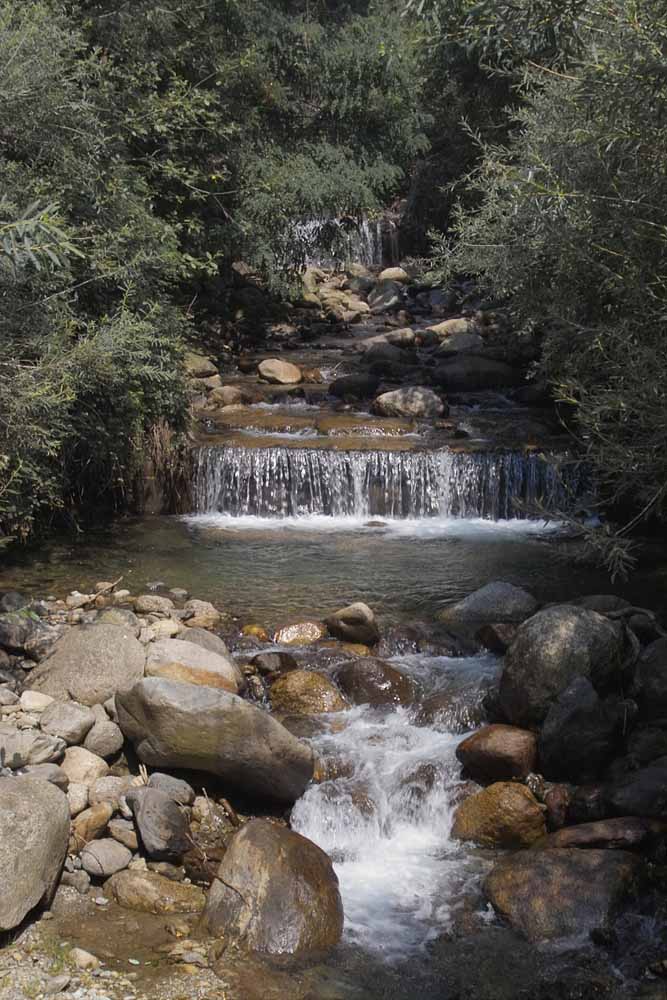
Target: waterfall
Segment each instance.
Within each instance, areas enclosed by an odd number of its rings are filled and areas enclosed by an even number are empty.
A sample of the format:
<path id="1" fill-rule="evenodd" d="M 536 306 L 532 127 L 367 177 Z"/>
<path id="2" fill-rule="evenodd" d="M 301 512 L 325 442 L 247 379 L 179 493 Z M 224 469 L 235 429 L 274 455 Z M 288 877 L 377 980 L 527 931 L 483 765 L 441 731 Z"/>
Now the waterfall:
<path id="1" fill-rule="evenodd" d="M 455 453 L 449 450 L 401 452 L 375 450 L 353 451 L 295 448 L 249 448 L 230 446 L 200 447 L 195 458 L 195 502 L 198 513 L 218 512 L 236 516 L 291 517 L 316 514 L 337 517 L 382 517 L 399 518 L 452 517 L 500 520 L 530 516 L 521 510 L 521 504 L 533 504 L 540 499 L 547 509 L 566 509 L 579 484 L 562 481 L 553 467 L 538 456 L 516 452 Z"/>
<path id="2" fill-rule="evenodd" d="M 288 241 L 293 248 L 298 247 L 298 256 L 309 266 L 329 268 L 352 263 L 360 263 L 368 267 L 383 265 L 383 243 L 382 224 L 380 220 L 371 221 L 365 216 L 358 220 L 325 218 L 302 221 L 293 226 Z"/>

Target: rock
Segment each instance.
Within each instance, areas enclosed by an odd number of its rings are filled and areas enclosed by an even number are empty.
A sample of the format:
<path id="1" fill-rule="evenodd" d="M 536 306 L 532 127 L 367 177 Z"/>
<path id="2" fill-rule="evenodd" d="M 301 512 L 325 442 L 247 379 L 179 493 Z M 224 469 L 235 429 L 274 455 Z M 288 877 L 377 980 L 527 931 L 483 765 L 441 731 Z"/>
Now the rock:
<path id="1" fill-rule="evenodd" d="M 220 637 L 213 633 L 203 628 L 195 627 L 190 627 L 180 638 L 178 641 L 186 641 L 218 655 L 222 657 L 230 658 L 230 653 L 228 647 Z"/>
<path id="2" fill-rule="evenodd" d="M 456 355 L 454 359 L 440 365 L 433 373 L 433 381 L 449 393 L 474 391 L 497 388 L 508 388 L 520 385 L 522 381 L 521 373 L 503 362 L 471 355 Z"/>
<path id="3" fill-rule="evenodd" d="M 540 769 L 547 779 L 569 781 L 578 784 L 594 781 L 602 772 L 621 745 L 625 726 L 629 717 L 628 704 L 614 697 L 601 701 L 587 677 L 577 677 L 550 706 L 543 724 L 539 741 Z"/>
<path id="4" fill-rule="evenodd" d="M 0 647 L 14 654 L 20 654 L 24 652 L 26 643 L 34 633 L 36 626 L 32 619 L 22 614 L 14 613 L 0 615 Z"/>
<path id="5" fill-rule="evenodd" d="M 132 859 L 132 852 L 115 839 L 106 838 L 90 842 L 81 852 L 80 857 L 83 868 L 90 876 L 100 878 L 107 878 L 126 868 Z"/>
<path id="6" fill-rule="evenodd" d="M 210 358 L 193 352 L 186 352 L 183 362 L 187 375 L 197 379 L 210 377 L 218 374 L 218 370 L 216 366 Z"/>
<path id="7" fill-rule="evenodd" d="M 148 787 L 157 789 L 165 793 L 174 801 L 183 805 L 189 806 L 195 801 L 195 791 L 186 781 L 179 779 L 167 774 L 156 772 L 151 775 L 148 783 Z"/>
<path id="8" fill-rule="evenodd" d="M 518 778 L 524 778 L 535 770 L 537 759 L 537 740 L 535 734 L 528 731 L 509 726 L 496 724 L 485 727 L 472 735 L 457 746 L 456 755 L 463 766 L 466 776 L 481 784 Z"/>
<path id="9" fill-rule="evenodd" d="M 374 315 L 379 315 L 397 309 L 402 305 L 403 299 L 403 294 L 402 285 L 397 282 L 389 280 L 379 281 L 376 285 L 368 294 L 368 303 Z"/>
<path id="10" fill-rule="evenodd" d="M 402 268 L 397 266 L 387 268 L 380 272 L 377 279 L 379 282 L 388 281 L 395 282 L 399 284 L 407 284 L 410 282 L 410 278 L 406 271 Z"/>
<path id="11" fill-rule="evenodd" d="M 95 620 L 95 624 L 104 624 L 120 626 L 130 630 L 137 638 L 140 631 L 140 624 L 136 615 L 130 610 L 118 608 L 107 608 L 100 612 Z"/>
<path id="12" fill-rule="evenodd" d="M 203 919 L 211 934 L 223 934 L 226 941 L 233 941 L 247 951 L 277 956 L 297 956 L 304 959 L 323 955 L 337 945 L 342 935 L 343 909 L 336 876 L 328 856 L 313 843 L 295 832 L 262 819 L 254 819 L 238 831 L 232 839 L 210 891 Z"/>
<path id="13" fill-rule="evenodd" d="M 157 640 L 171 639 L 176 637 L 184 630 L 184 626 L 179 622 L 174 619 L 171 618 L 167 619 L 163 619 L 153 622 L 150 630 L 154 633 Z"/>
<path id="14" fill-rule="evenodd" d="M 69 747 L 65 752 L 61 767 L 65 772 L 70 782 L 82 783 L 90 786 L 99 778 L 106 776 L 110 770 L 108 764 L 101 758 L 82 747 Z"/>
<path id="15" fill-rule="evenodd" d="M 105 831 L 114 811 L 110 803 L 98 803 L 83 811 L 73 820 L 71 827 L 70 848 L 72 853 L 76 853 L 83 849 L 87 843 L 100 837 Z"/>
<path id="16" fill-rule="evenodd" d="M 602 785 L 589 785 L 573 788 L 567 808 L 567 824 L 578 824 L 598 821 L 609 817 L 610 813 L 604 798 L 604 790 Z"/>
<path id="17" fill-rule="evenodd" d="M 133 822 L 125 819 L 117 818 L 111 820 L 108 825 L 108 832 L 113 839 L 127 848 L 131 852 L 138 850 L 139 843 Z"/>
<path id="18" fill-rule="evenodd" d="M 69 807 L 71 817 L 75 817 L 85 810 L 89 804 L 89 789 L 87 785 L 76 782 L 69 782 L 67 792 L 67 796 Z"/>
<path id="19" fill-rule="evenodd" d="M 102 963 L 97 957 L 81 948 L 76 947 L 69 950 L 69 959 L 76 967 L 84 971 L 93 971 L 99 968 Z"/>
<path id="20" fill-rule="evenodd" d="M 667 817 L 667 758 L 662 758 L 648 766 L 631 772 L 603 786 L 603 800 L 610 813 L 617 816 L 638 816 L 658 818 Z"/>
<path id="21" fill-rule="evenodd" d="M 248 401 L 246 392 L 239 386 L 224 385 L 220 388 L 214 389 L 211 394 L 211 399 L 217 406 L 243 405 Z"/>
<path id="22" fill-rule="evenodd" d="M 267 359 L 258 364 L 258 372 L 261 378 L 266 381 L 273 384 L 290 385 L 299 384 L 302 380 L 302 374 L 300 369 L 296 366 L 288 362 L 277 359 Z"/>
<path id="23" fill-rule="evenodd" d="M 135 601 L 135 610 L 140 615 L 155 614 L 170 617 L 175 607 L 174 602 L 170 598 L 151 593 L 153 594 L 140 595 Z"/>
<path id="24" fill-rule="evenodd" d="M 337 638 L 348 642 L 372 645 L 379 640 L 379 632 L 373 611 L 365 603 L 357 602 L 334 613 L 327 618 L 325 623 L 330 633 Z"/>
<path id="25" fill-rule="evenodd" d="M 253 668 L 261 675 L 265 676 L 275 674 L 285 673 L 289 671 L 298 669 L 298 664 L 296 659 L 289 653 L 282 651 L 263 653 L 258 654 L 253 657 L 250 662 Z"/>
<path id="26" fill-rule="evenodd" d="M 547 849 L 560 848 L 570 848 L 589 849 L 593 848 L 630 850 L 645 847 L 648 843 L 664 836 L 667 831 L 667 825 L 664 821 L 633 817 L 622 817 L 571 826 L 550 834 L 540 846 Z"/>
<path id="27" fill-rule="evenodd" d="M 181 682 L 208 686 L 238 693 L 240 676 L 237 666 L 229 656 L 222 656 L 187 641 L 170 639 L 165 639 L 151 644 L 148 649 L 146 664 L 146 677 L 162 677 Z"/>
<path id="28" fill-rule="evenodd" d="M 511 623 L 521 623 L 535 614 L 539 606 L 534 597 L 526 591 L 503 581 L 494 581 L 477 590 L 462 600 L 440 612 L 438 618 L 450 627 L 468 629 L 478 629 L 482 624 Z"/>
<path id="29" fill-rule="evenodd" d="M 432 728 L 438 731 L 462 734 L 478 727 L 488 720 L 484 702 L 488 692 L 487 684 L 483 683 L 471 689 L 437 692 L 423 701 L 419 707 L 415 724 Z"/>
<path id="30" fill-rule="evenodd" d="M 349 399 L 358 400 L 373 397 L 377 391 L 380 381 L 375 375 L 368 373 L 359 373 L 340 377 L 332 382 L 329 386 L 329 393 L 333 396 L 342 399 Z"/>
<path id="31" fill-rule="evenodd" d="M 282 627 L 275 633 L 274 640 L 277 644 L 298 646 L 299 645 L 308 645 L 326 637 L 327 633 L 327 629 L 322 623 L 313 621 L 305 621 Z"/>
<path id="32" fill-rule="evenodd" d="M 347 662 L 339 670 L 336 678 L 339 686 L 354 704 L 368 704 L 372 706 L 393 705 L 409 705 L 415 700 L 416 690 L 411 679 L 384 661 L 370 657 L 364 657 Z"/>
<path id="33" fill-rule="evenodd" d="M 482 626 L 476 633 L 476 639 L 480 642 L 483 647 L 500 656 L 504 655 L 516 637 L 518 626 L 510 623 L 493 623 Z"/>
<path id="34" fill-rule="evenodd" d="M 561 784 L 552 785 L 544 796 L 544 804 L 546 807 L 547 826 L 549 830 L 558 830 L 566 825 L 572 796 L 568 786 Z"/>
<path id="35" fill-rule="evenodd" d="M 124 738 L 120 729 L 114 722 L 107 721 L 96 723 L 88 733 L 84 742 L 84 748 L 104 759 L 108 759 L 117 755 L 123 747 Z"/>
<path id="36" fill-rule="evenodd" d="M 640 726 L 635 729 L 628 738 L 626 747 L 628 757 L 631 761 L 634 768 L 640 768 L 652 762 L 661 757 L 667 757 L 667 730 L 660 727 Z"/>
<path id="37" fill-rule="evenodd" d="M 461 354 L 482 354 L 485 344 L 481 336 L 477 333 L 458 333 L 442 338 L 440 342 L 437 353 L 437 357 L 450 356 Z"/>
<path id="38" fill-rule="evenodd" d="M 589 595 L 572 602 L 577 605 L 584 608 L 604 615 L 613 612 L 622 610 L 631 606 L 628 601 L 615 595 L 606 594 L 600 595 Z"/>
<path id="39" fill-rule="evenodd" d="M 642 720 L 667 720 L 667 638 L 661 638 L 644 648 L 637 662 L 638 701 Z"/>
<path id="40" fill-rule="evenodd" d="M 56 644 L 50 656 L 34 669 L 30 681 L 30 688 L 50 695 L 60 701 L 74 700 L 88 706 L 104 702 L 119 690 L 125 690 L 144 675 L 145 653 L 143 647 L 129 630 L 123 627 L 111 625 L 91 625 L 70 629 Z"/>
<path id="41" fill-rule="evenodd" d="M 75 745 L 81 743 L 95 723 L 95 716 L 90 707 L 73 702 L 62 702 L 54 701 L 43 712 L 40 721 L 42 731 L 62 739 L 69 745 Z"/>
<path id="42" fill-rule="evenodd" d="M 475 320 L 465 317 L 455 317 L 431 326 L 426 329 L 425 334 L 430 334 L 439 341 L 476 333 L 477 329 L 477 324 Z"/>
<path id="43" fill-rule="evenodd" d="M 54 699 L 47 695 L 34 691 L 27 690 L 22 693 L 20 701 L 22 711 L 29 713 L 41 714 L 52 704 L 54 703 Z"/>
<path id="44" fill-rule="evenodd" d="M 63 792 L 67 794 L 69 786 L 69 781 L 64 771 L 56 764 L 47 763 L 43 764 L 29 765 L 21 770 L 20 775 L 40 779 L 48 782 L 52 784 Z"/>
<path id="45" fill-rule="evenodd" d="M 109 775 L 95 780 L 91 785 L 89 789 L 89 799 L 91 806 L 101 802 L 111 804 L 115 811 L 120 807 L 120 800 L 133 785 L 133 778 L 130 776 L 121 777 Z"/>
<path id="46" fill-rule="evenodd" d="M 126 737 L 134 743 L 140 760 L 154 767 L 168 767 L 202 770 L 218 776 L 245 792 L 292 803 L 303 793 L 313 774 L 313 751 L 293 737 L 274 719 L 265 712 L 230 693 L 212 688 L 181 684 L 159 678 L 147 678 L 116 698 L 120 724 Z"/>
<path id="47" fill-rule="evenodd" d="M 26 607 L 30 602 L 29 598 L 19 592 L 13 591 L 4 591 L 0 597 L 0 611 L 4 613 L 18 611 Z"/>
<path id="48" fill-rule="evenodd" d="M 295 715 L 307 715 L 342 711 L 348 706 L 335 685 L 325 675 L 305 670 L 294 670 L 278 678 L 272 685 L 270 696 L 273 711 Z"/>
<path id="49" fill-rule="evenodd" d="M 507 782 L 498 782 L 463 801 L 455 812 L 452 836 L 458 840 L 472 841 L 483 846 L 492 847 L 514 848 L 530 846 L 546 834 L 545 812 L 525 785 Z"/>
<path id="50" fill-rule="evenodd" d="M 384 393 L 375 399 L 373 406 L 373 411 L 384 416 L 392 416 L 431 420 L 447 414 L 447 408 L 440 397 L 433 390 L 420 386 L 411 386 Z"/>
<path id="51" fill-rule="evenodd" d="M 2 874 L 2 891 L 0 895 L 0 931 L 7 931 L 17 927 L 28 913 L 41 901 L 50 902 L 58 881 L 67 851 L 70 821 L 66 796 L 52 784 L 35 778 L 0 778 L 0 870 Z"/>
<path id="52" fill-rule="evenodd" d="M 32 730 L 18 730 L 13 725 L 6 723 L 0 723 L 0 765 L 15 771 L 28 765 L 60 762 L 66 748 L 66 743 L 58 738 Z"/>
<path id="53" fill-rule="evenodd" d="M 416 333 L 410 328 L 402 328 L 404 329 L 389 330 L 383 335 L 386 342 L 392 345 L 406 349 L 413 348 L 416 342 Z"/>
<path id="54" fill-rule="evenodd" d="M 485 882 L 485 890 L 495 910 L 517 931 L 533 942 L 579 937 L 596 933 L 608 933 L 623 904 L 632 893 L 641 865 L 640 860 L 627 851 L 560 850 L 526 851 L 505 857 L 498 862 Z"/>
<path id="55" fill-rule="evenodd" d="M 187 616 L 185 622 L 188 629 L 196 629 L 200 630 L 213 629 L 217 628 L 222 622 L 223 618 L 222 614 L 209 602 L 195 599 L 191 599 L 183 606 Z M 187 633 L 183 638 L 187 640 Z"/>
<path id="56" fill-rule="evenodd" d="M 159 915 L 175 913 L 201 913 L 205 905 L 204 891 L 196 886 L 172 881 L 157 873 L 125 870 L 114 875 L 105 883 L 105 890 L 121 907 Z"/>
<path id="57" fill-rule="evenodd" d="M 170 861 L 180 859 L 190 846 L 187 836 L 188 822 L 185 813 L 178 803 L 165 792 L 157 788 L 142 787 L 130 790 L 126 795 L 126 800 L 133 813 L 136 827 L 144 852 L 150 859 L 158 861 Z"/>
<path id="58" fill-rule="evenodd" d="M 513 724 L 526 727 L 542 723 L 551 705 L 576 677 L 588 677 L 595 688 L 605 688 L 619 679 L 623 650 L 622 628 L 595 612 L 567 605 L 548 608 L 536 614 L 521 626 L 507 654 L 500 683 L 500 705 L 507 719 Z"/>

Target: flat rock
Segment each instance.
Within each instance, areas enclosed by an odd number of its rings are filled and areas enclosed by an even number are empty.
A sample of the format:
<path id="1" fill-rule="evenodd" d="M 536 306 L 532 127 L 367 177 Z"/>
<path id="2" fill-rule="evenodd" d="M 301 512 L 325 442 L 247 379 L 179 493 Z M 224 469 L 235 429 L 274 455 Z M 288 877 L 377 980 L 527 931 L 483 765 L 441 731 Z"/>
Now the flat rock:
<path id="1" fill-rule="evenodd" d="M 203 890 L 196 886 L 172 881 L 157 873 L 125 870 L 113 875 L 105 884 L 105 892 L 121 906 L 130 909 L 161 915 L 176 913 L 201 913 L 205 905 L 205 898 Z"/>
<path id="2" fill-rule="evenodd" d="M 460 743 L 456 751 L 457 758 L 463 766 L 467 777 L 481 784 L 518 778 L 524 778 L 535 770 L 537 759 L 537 738 L 532 732 L 505 725 L 496 724 L 482 728 Z"/>
<path id="3" fill-rule="evenodd" d="M 71 701 L 53 701 L 43 712 L 40 721 L 42 731 L 62 739 L 69 745 L 76 745 L 82 742 L 95 723 L 95 715 L 90 707 Z"/>
<path id="4" fill-rule="evenodd" d="M 171 680 L 223 689 L 238 694 L 240 676 L 238 668 L 230 657 L 205 649 L 200 645 L 179 639 L 166 639 L 149 644 L 146 662 L 146 676 L 167 678 Z"/>
<path id="5" fill-rule="evenodd" d="M 302 380 L 302 372 L 297 366 L 285 361 L 278 359 L 266 359 L 258 364 L 258 373 L 263 380 L 274 384 L 287 385 L 299 384 Z"/>

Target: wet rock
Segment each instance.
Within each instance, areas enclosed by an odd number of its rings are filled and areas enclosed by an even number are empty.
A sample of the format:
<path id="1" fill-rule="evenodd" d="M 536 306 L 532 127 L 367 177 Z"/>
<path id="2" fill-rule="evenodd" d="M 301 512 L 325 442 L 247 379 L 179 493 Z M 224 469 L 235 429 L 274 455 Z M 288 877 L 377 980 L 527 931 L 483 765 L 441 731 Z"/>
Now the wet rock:
<path id="1" fill-rule="evenodd" d="M 67 747 L 63 740 L 34 730 L 18 730 L 10 723 L 0 723 L 0 764 L 5 767 L 14 770 L 30 765 L 60 762 Z"/>
<path id="2" fill-rule="evenodd" d="M 631 772 L 606 785 L 603 792 L 604 803 L 612 815 L 621 816 L 636 816 L 662 818 L 667 816 L 667 758 L 661 758 L 650 765 L 639 770 Z"/>
<path id="3" fill-rule="evenodd" d="M 579 784 L 593 781 L 599 776 L 621 746 L 624 730 L 631 715 L 627 703 L 612 697 L 602 702 L 587 677 L 577 677 L 558 697 L 549 708 L 539 737 L 539 756 L 542 773 L 549 779 L 569 781 Z"/>
<path id="4" fill-rule="evenodd" d="M 598 821 L 608 817 L 610 813 L 604 797 L 604 788 L 600 785 L 583 785 L 573 789 L 567 809 L 567 824 L 577 824 Z"/>
<path id="5" fill-rule="evenodd" d="M 449 392 L 465 392 L 497 388 L 507 388 L 520 385 L 522 380 L 521 373 L 503 362 L 475 356 L 457 355 L 454 359 L 440 365 L 433 373 L 434 382 Z"/>
<path id="6" fill-rule="evenodd" d="M 126 795 L 126 801 L 132 811 L 139 836 L 144 852 L 152 861 L 171 861 L 180 859 L 190 846 L 187 836 L 188 821 L 183 808 L 164 791 L 157 788 L 142 787 L 130 790 Z"/>
<path id="7" fill-rule="evenodd" d="M 277 644 L 295 646 L 304 645 L 308 645 L 326 637 L 327 633 L 326 627 L 321 622 L 311 621 L 305 621 L 282 627 L 275 633 L 274 640 Z"/>
<path id="8" fill-rule="evenodd" d="M 417 724 L 439 730 L 462 734 L 478 727 L 488 720 L 484 702 L 488 687 L 484 684 L 471 690 L 457 690 L 434 693 L 420 705 L 416 718 Z"/>
<path id="9" fill-rule="evenodd" d="M 157 873 L 125 870 L 113 875 L 105 884 L 105 892 L 121 906 L 134 910 L 161 915 L 175 913 L 199 913 L 203 911 L 205 904 L 204 892 L 197 886 L 172 881 Z"/>
<path id="10" fill-rule="evenodd" d="M 273 384 L 286 385 L 293 385 L 302 382 L 302 375 L 301 371 L 297 366 L 285 361 L 278 359 L 267 359 L 258 364 L 258 373 L 263 380 Z"/>
<path id="11" fill-rule="evenodd" d="M 627 852 L 591 850 L 559 849 L 542 851 L 524 851 L 501 859 L 486 880 L 485 890 L 494 908 L 514 929 L 535 942 L 577 937 L 594 933 L 608 933 L 623 905 L 632 894 L 641 865 L 640 859 Z"/>
<path id="12" fill-rule="evenodd" d="M 43 712 L 40 721 L 42 731 L 63 740 L 69 745 L 76 745 L 82 742 L 95 723 L 95 716 L 90 707 L 72 701 L 66 702 L 53 701 Z"/>
<path id="13" fill-rule="evenodd" d="M 493 623 L 485 625 L 477 631 L 476 637 L 483 647 L 500 656 L 504 655 L 516 637 L 518 626 L 510 623 Z"/>
<path id="14" fill-rule="evenodd" d="M 158 678 L 147 678 L 116 698 L 120 725 L 126 737 L 133 742 L 140 760 L 154 767 L 170 767 L 201 770 L 217 775 L 245 792 L 292 803 L 303 793 L 313 773 L 313 751 L 293 737 L 274 719 L 265 712 L 230 693 L 206 687 L 182 684 Z"/>
<path id="15" fill-rule="evenodd" d="M 340 377 L 332 382 L 329 387 L 329 393 L 333 396 L 342 399 L 350 399 L 355 400 L 371 398 L 376 394 L 380 381 L 378 377 L 370 373 L 359 373 Z"/>
<path id="16" fill-rule="evenodd" d="M 533 795 L 524 785 L 506 782 L 498 782 L 463 801 L 456 810 L 452 832 L 453 837 L 460 840 L 472 841 L 483 846 L 513 848 L 530 846 L 546 834 L 546 825 L 544 811 Z"/>
<path id="17" fill-rule="evenodd" d="M 366 657 L 347 662 L 338 670 L 336 679 L 341 690 L 355 704 L 368 704 L 375 707 L 385 705 L 409 705 L 414 701 L 417 693 L 412 680 L 392 666 L 376 658 Z"/>
<path id="18" fill-rule="evenodd" d="M 185 641 L 198 646 L 222 657 L 229 658 L 230 654 L 226 643 L 217 635 L 203 628 L 195 627 L 189 627 L 185 633 L 181 635 L 178 641 Z"/>
<path id="19" fill-rule="evenodd" d="M 258 654 L 252 657 L 250 661 L 253 668 L 262 676 L 269 676 L 275 674 L 279 674 L 298 669 L 298 664 L 296 659 L 289 653 L 282 651 L 263 653 Z"/>
<path id="20" fill-rule="evenodd" d="M 143 647 L 129 630 L 123 627 L 111 625 L 91 625 L 71 629 L 56 644 L 52 654 L 33 670 L 30 680 L 30 688 L 50 695 L 60 701 L 74 700 L 88 706 L 104 702 L 118 691 L 127 689 L 144 674 L 145 652 Z"/>
<path id="21" fill-rule="evenodd" d="M 497 724 L 482 728 L 457 746 L 456 756 L 463 766 L 466 776 L 481 784 L 518 778 L 524 778 L 535 770 L 537 758 L 537 738 L 532 732 L 505 725 Z"/>
<path id="22" fill-rule="evenodd" d="M 661 638 L 645 648 L 638 659 L 637 666 L 638 701 L 642 720 L 667 720 L 667 639 Z"/>
<path id="23" fill-rule="evenodd" d="M 234 941 L 245 950 L 271 955 L 312 958 L 326 953 L 339 943 L 343 927 L 343 909 L 336 876 L 328 856 L 314 844 L 295 832 L 263 820 L 252 820 L 232 838 L 208 897 L 204 920 L 211 934 L 223 933 L 226 940 Z"/>
<path id="24" fill-rule="evenodd" d="M 195 629 L 202 630 L 215 629 L 221 625 L 223 618 L 222 614 L 209 602 L 195 599 L 190 599 L 184 606 L 184 611 L 188 617 L 186 617 L 185 624 L 188 629 Z M 187 632 L 183 637 L 187 640 Z"/>
<path id="25" fill-rule="evenodd" d="M 586 609 L 605 615 L 612 612 L 620 611 L 631 606 L 629 602 L 622 598 L 615 595 L 606 594 L 600 595 L 588 595 L 572 602 L 577 605 Z"/>
<path id="26" fill-rule="evenodd" d="M 373 314 L 378 315 L 398 309 L 402 305 L 403 299 L 403 295 L 402 284 L 389 280 L 379 281 L 376 285 L 368 294 L 368 303 Z"/>
<path id="27" fill-rule="evenodd" d="M 49 901 L 55 891 L 67 851 L 70 821 L 66 795 L 52 784 L 35 778 L 0 778 L 0 870 L 2 874 L 2 891 L 0 895 L 0 931 L 7 931 L 17 927 L 28 913 L 42 900 Z"/>
<path id="28" fill-rule="evenodd" d="M 333 682 L 324 675 L 310 671 L 295 670 L 285 674 L 274 682 L 271 688 L 271 704 L 273 711 L 287 713 L 293 715 L 307 715 L 343 711 L 348 705 Z"/>
<path id="29" fill-rule="evenodd" d="M 100 840 L 94 841 L 86 846 L 81 852 L 80 858 L 83 868 L 91 877 L 106 878 L 126 868 L 132 859 L 132 852 L 115 839 L 107 838 Z"/>
<path id="30" fill-rule="evenodd" d="M 100 837 L 106 831 L 108 823 L 113 815 L 114 810 L 111 804 L 106 802 L 93 805 L 76 816 L 71 825 L 70 848 L 70 853 L 79 853 L 86 844 Z"/>
<path id="31" fill-rule="evenodd" d="M 69 747 L 66 751 L 61 765 L 70 782 L 85 784 L 90 786 L 98 779 L 106 776 L 109 771 L 109 766 L 103 759 L 82 747 Z"/>
<path id="32" fill-rule="evenodd" d="M 240 677 L 237 666 L 228 655 L 224 656 L 183 640 L 166 639 L 151 644 L 148 649 L 146 664 L 146 677 L 160 677 L 191 684 L 203 685 L 238 693 Z"/>
<path id="33" fill-rule="evenodd" d="M 336 637 L 349 643 L 356 643 L 372 645 L 379 640 L 379 632 L 373 611 L 365 604 L 360 601 L 336 612 L 327 618 L 325 623 L 330 633 Z"/>
<path id="34" fill-rule="evenodd" d="M 571 794 L 570 790 L 567 786 L 560 784 L 556 784 L 547 791 L 544 796 L 544 804 L 546 807 L 547 828 L 552 831 L 558 830 L 566 825 L 568 817 L 568 812 L 571 802 Z"/>
<path id="35" fill-rule="evenodd" d="M 549 834 L 540 847 L 549 848 L 592 848 L 629 850 L 643 848 L 656 839 L 664 836 L 667 831 L 667 823 L 660 820 L 632 817 L 620 817 L 568 827 Z"/>
<path id="36" fill-rule="evenodd" d="M 527 727 L 542 723 L 551 705 L 576 677 L 587 677 L 596 689 L 606 688 L 619 677 L 623 652 L 623 634 L 621 628 L 595 612 L 567 605 L 546 608 L 522 624 L 506 656 L 500 684 L 500 704 L 507 719 L 514 725 Z"/>
<path id="37" fill-rule="evenodd" d="M 450 607 L 446 608 L 438 614 L 439 619 L 450 627 L 470 629 L 478 628 L 485 623 L 520 623 L 534 615 L 539 606 L 534 597 L 526 591 L 502 581 L 495 581 L 484 586 Z"/>
<path id="38" fill-rule="evenodd" d="M 148 783 L 148 787 L 157 789 L 163 792 L 176 802 L 187 806 L 191 805 L 195 799 L 195 791 L 187 782 L 167 774 L 156 772 L 151 775 Z"/>

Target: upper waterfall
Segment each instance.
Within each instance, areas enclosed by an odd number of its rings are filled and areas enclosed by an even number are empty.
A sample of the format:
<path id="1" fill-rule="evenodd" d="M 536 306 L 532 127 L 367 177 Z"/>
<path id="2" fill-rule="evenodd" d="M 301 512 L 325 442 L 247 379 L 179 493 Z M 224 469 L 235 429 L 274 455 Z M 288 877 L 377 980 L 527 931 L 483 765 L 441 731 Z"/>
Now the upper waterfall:
<path id="1" fill-rule="evenodd" d="M 521 507 L 541 501 L 548 510 L 570 506 L 567 500 L 578 484 L 562 482 L 554 467 L 537 456 L 514 452 L 459 453 L 448 450 L 401 452 L 376 450 L 350 451 L 298 448 L 248 448 L 233 446 L 209 446 L 197 450 L 195 474 L 195 505 L 198 512 L 219 512 L 237 516 L 247 515 L 285 517 L 316 514 L 332 516 L 410 518 L 443 516 L 500 520 L 530 516 Z"/>

